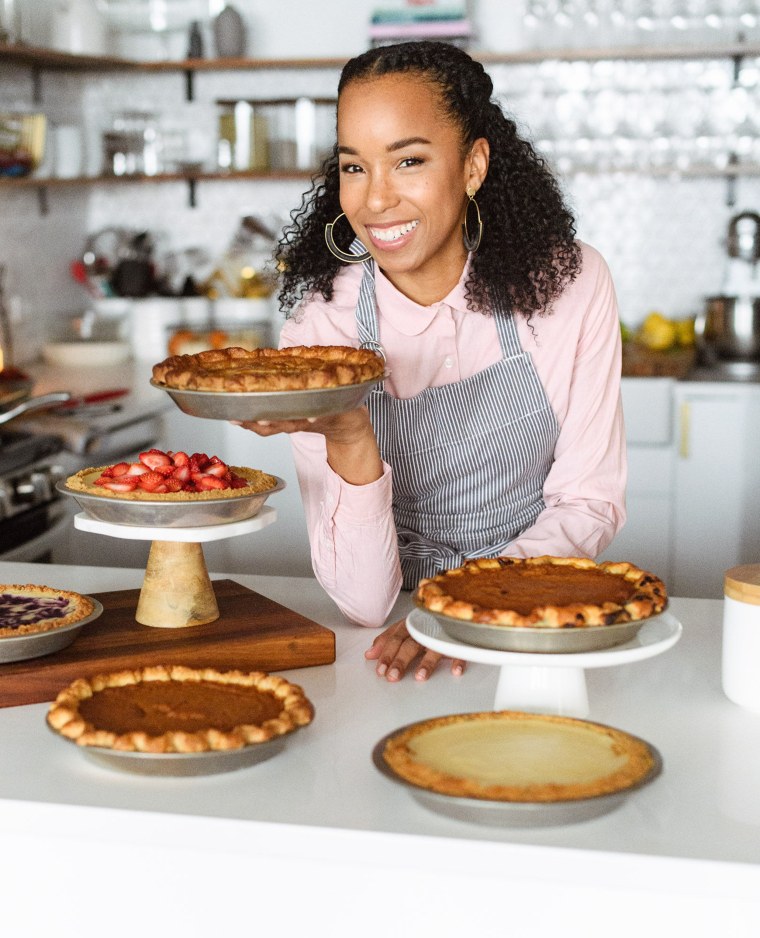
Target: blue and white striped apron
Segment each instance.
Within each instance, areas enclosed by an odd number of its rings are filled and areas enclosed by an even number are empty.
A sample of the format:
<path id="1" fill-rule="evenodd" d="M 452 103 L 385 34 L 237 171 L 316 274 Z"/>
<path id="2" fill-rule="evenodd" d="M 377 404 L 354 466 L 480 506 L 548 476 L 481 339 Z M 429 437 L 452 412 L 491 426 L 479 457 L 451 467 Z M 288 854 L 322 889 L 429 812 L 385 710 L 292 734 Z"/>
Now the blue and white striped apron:
<path id="1" fill-rule="evenodd" d="M 419 580 L 443 569 L 460 566 L 466 558 L 499 556 L 513 539 L 534 523 L 544 506 L 543 485 L 550 468 L 560 427 L 529 355 L 521 349 L 512 313 L 495 317 L 503 359 L 468 378 L 442 387 L 428 388 L 409 400 L 394 398 L 380 386 L 369 396 L 368 409 L 383 459 L 393 468 L 393 507 L 405 590 L 415 588 Z M 374 261 L 366 261 L 356 311 L 360 344 L 381 350 L 375 298 Z M 358 254 L 364 250 L 358 238 L 351 247 Z"/>

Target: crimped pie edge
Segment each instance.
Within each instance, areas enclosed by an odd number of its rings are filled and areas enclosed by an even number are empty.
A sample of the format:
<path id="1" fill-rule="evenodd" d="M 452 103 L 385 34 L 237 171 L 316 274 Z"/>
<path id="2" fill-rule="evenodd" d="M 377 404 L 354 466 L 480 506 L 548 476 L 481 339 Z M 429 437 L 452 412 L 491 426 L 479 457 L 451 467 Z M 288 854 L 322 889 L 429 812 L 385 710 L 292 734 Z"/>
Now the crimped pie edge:
<path id="1" fill-rule="evenodd" d="M 222 671 L 212 668 L 193 668 L 182 665 L 154 665 L 77 679 L 59 693 L 47 712 L 47 722 L 51 729 L 80 746 L 106 748 L 119 751 L 157 753 L 192 753 L 235 750 L 286 735 L 311 722 L 315 710 L 301 688 L 280 676 L 259 671 L 243 672 L 238 670 Z M 281 701 L 283 709 L 277 717 L 266 720 L 261 724 L 240 724 L 226 731 L 210 727 L 194 732 L 168 731 L 160 736 L 151 736 L 141 730 L 119 735 L 111 731 L 99 730 L 81 716 L 80 703 L 105 688 L 125 686 L 154 681 L 161 682 L 176 681 L 230 683 L 256 688 L 260 692 L 270 693 Z"/>
<path id="2" fill-rule="evenodd" d="M 595 562 L 587 558 L 544 556 L 525 558 L 500 557 L 471 559 L 461 566 L 421 580 L 415 593 L 415 599 L 421 607 L 431 612 L 474 623 L 521 628 L 559 628 L 601 626 L 642 620 L 658 614 L 667 607 L 667 592 L 664 583 L 655 575 L 628 562 L 616 561 Z M 536 606 L 528 616 L 507 609 L 487 609 L 473 603 L 455 599 L 447 593 L 445 586 L 448 577 L 474 575 L 479 570 L 489 570 L 509 567 L 538 565 L 550 564 L 581 569 L 597 569 L 623 577 L 637 587 L 636 593 L 623 605 L 612 602 L 602 604 L 582 603 Z"/>
<path id="3" fill-rule="evenodd" d="M 27 593 L 34 592 L 49 595 L 53 597 L 64 597 L 70 602 L 74 602 L 74 607 L 65 617 L 41 620 L 37 623 L 22 625 L 16 628 L 0 627 L 0 639 L 35 634 L 40 634 L 53 631 L 64 626 L 72 625 L 90 615 L 94 611 L 95 606 L 90 598 L 77 592 L 55 588 L 39 584 L 0 584 L 0 593 L 5 592 Z"/>
<path id="4" fill-rule="evenodd" d="M 581 800 L 624 792 L 646 779 L 658 764 L 649 744 L 625 732 L 606 725 L 564 716 L 516 711 L 487 711 L 476 713 L 454 714 L 421 721 L 403 729 L 386 740 L 382 754 L 383 761 L 395 775 L 414 786 L 443 795 L 489 801 L 500 801 L 508 803 L 555 803 Z M 626 764 L 615 772 L 588 783 L 546 783 L 521 786 L 495 785 L 483 785 L 474 780 L 446 773 L 416 760 L 409 746 L 410 741 L 434 728 L 455 723 L 486 720 L 536 721 L 564 725 L 581 726 L 607 736 L 629 756 Z"/>
<path id="5" fill-rule="evenodd" d="M 294 346 L 278 349 L 269 347 L 250 350 L 234 347 L 216 350 L 208 350 L 190 355 L 171 356 L 153 366 L 152 377 L 155 384 L 171 389 L 235 393 L 310 390 L 324 389 L 359 384 L 381 377 L 384 371 L 384 360 L 372 350 L 347 346 Z M 252 364 L 276 361 L 285 362 L 298 358 L 315 359 L 315 368 L 291 372 L 275 370 L 265 374 L 232 373 L 234 364 L 247 360 Z M 226 374 L 224 365 L 230 365 Z"/>
<path id="6" fill-rule="evenodd" d="M 130 492 L 115 492 L 101 486 L 89 485 L 84 481 L 87 476 L 95 473 L 102 474 L 109 466 L 84 468 L 66 479 L 65 484 L 72 492 L 115 499 L 119 501 L 160 502 L 171 502 L 182 503 L 198 501 L 208 501 L 226 498 L 235 498 L 267 493 L 275 489 L 279 481 L 276 477 L 257 469 L 234 466 L 229 467 L 233 472 L 251 481 L 250 485 L 239 488 L 215 489 L 199 492 L 171 492 L 159 493 L 136 489 Z"/>

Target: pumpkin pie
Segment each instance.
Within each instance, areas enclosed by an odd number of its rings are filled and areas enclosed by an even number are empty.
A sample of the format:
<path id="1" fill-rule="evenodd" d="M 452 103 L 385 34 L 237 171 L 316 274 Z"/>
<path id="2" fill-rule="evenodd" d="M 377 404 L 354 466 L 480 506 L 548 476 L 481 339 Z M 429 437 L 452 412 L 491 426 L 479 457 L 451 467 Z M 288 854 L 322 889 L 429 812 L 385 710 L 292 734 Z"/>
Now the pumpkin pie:
<path id="1" fill-rule="evenodd" d="M 78 679 L 60 692 L 48 711 L 47 722 L 51 728 L 79 745 L 151 753 L 186 753 L 238 749 L 285 735 L 312 721 L 313 707 L 301 688 L 281 677 L 260 672 L 221 671 L 211 668 L 196 669 L 184 666 L 152 666 Z"/>
<path id="2" fill-rule="evenodd" d="M 262 392 L 322 389 L 358 384 L 382 377 L 384 370 L 384 360 L 371 350 L 346 346 L 297 346 L 280 349 L 266 347 L 249 350 L 238 347 L 202 351 L 197 354 L 172 356 L 153 366 L 152 375 L 154 383 L 168 388 L 217 392 Z"/>
<path id="3" fill-rule="evenodd" d="M 504 557 L 470 560 L 462 566 L 420 581 L 415 596 L 417 604 L 428 611 L 469 622 L 511 627 L 556 628 L 602 626 L 641 620 L 664 611 L 667 604 L 667 593 L 664 583 L 656 576 L 629 563 L 606 561 L 598 564 L 586 558 L 565 558 L 542 556 L 524 559 Z"/>
<path id="4" fill-rule="evenodd" d="M 658 759 L 647 743 L 622 731 L 600 724 L 568 717 L 510 711 L 459 714 L 429 719 L 405 728 L 387 738 L 382 749 L 382 759 L 393 775 L 415 786 L 444 795 L 495 801 L 547 803 L 583 799 L 625 791 L 652 776 L 658 768 Z"/>
<path id="5" fill-rule="evenodd" d="M 10 585 L 2 584 L 0 588 L 0 638 L 9 637 L 45 632 L 73 624 L 89 616 L 95 608 L 91 599 L 75 592 L 56 589 L 43 585 L 28 584 L 24 585 Z"/>

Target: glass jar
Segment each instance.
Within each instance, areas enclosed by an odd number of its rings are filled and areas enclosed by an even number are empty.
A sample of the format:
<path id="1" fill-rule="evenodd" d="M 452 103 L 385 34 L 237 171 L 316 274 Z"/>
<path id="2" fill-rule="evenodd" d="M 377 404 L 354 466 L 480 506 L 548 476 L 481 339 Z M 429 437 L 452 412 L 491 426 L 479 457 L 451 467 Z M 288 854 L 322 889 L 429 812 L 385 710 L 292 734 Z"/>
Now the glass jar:
<path id="1" fill-rule="evenodd" d="M 722 654 L 722 682 L 724 694 L 735 703 L 755 712 L 760 712 L 760 622 L 760 564 L 747 564 L 726 571 L 724 585 L 723 645 Z"/>
<path id="2" fill-rule="evenodd" d="M 141 111 L 124 111 L 114 116 L 110 128 L 103 133 L 103 170 L 105 174 L 118 176 L 131 175 L 156 175 L 163 172 L 162 142 L 155 115 Z"/>

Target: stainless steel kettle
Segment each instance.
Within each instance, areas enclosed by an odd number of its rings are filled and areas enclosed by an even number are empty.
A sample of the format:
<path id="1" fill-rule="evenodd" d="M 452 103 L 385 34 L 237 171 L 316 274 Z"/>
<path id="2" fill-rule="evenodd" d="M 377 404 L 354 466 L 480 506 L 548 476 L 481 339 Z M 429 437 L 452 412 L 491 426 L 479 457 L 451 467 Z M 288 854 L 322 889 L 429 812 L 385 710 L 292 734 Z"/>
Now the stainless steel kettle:
<path id="1" fill-rule="evenodd" d="M 706 364 L 716 364 L 720 362 L 760 362 L 760 282 L 757 265 L 760 258 L 760 213 L 745 211 L 730 218 L 726 245 L 729 258 L 722 295 L 708 298 L 703 312 L 696 317 L 695 326 L 696 340 L 702 361 Z"/>
<path id="2" fill-rule="evenodd" d="M 717 360 L 732 361 L 760 361 L 760 297 L 744 296 L 720 296 L 708 298 L 704 311 L 696 317 L 695 324 L 696 342 L 704 362 L 710 364 Z"/>

